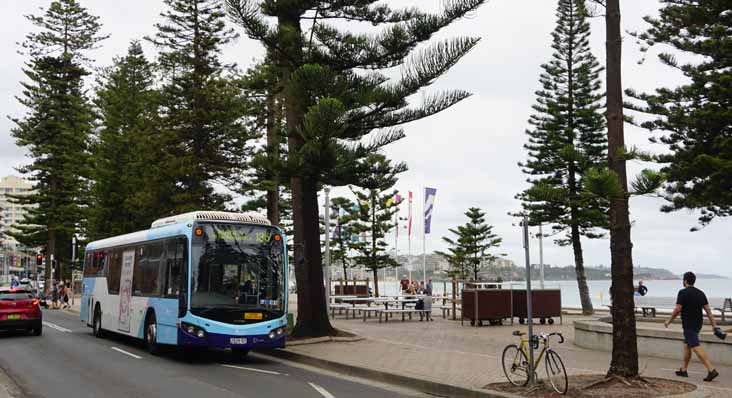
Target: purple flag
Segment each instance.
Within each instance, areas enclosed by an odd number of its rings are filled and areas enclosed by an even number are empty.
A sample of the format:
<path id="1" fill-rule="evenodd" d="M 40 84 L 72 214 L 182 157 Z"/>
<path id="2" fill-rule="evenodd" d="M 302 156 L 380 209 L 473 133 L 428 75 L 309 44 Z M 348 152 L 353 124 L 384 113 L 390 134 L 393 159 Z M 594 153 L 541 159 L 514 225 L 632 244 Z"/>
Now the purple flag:
<path id="1" fill-rule="evenodd" d="M 430 234 L 431 230 L 431 224 L 432 216 L 436 195 L 436 188 L 425 188 L 424 216 L 424 234 Z"/>

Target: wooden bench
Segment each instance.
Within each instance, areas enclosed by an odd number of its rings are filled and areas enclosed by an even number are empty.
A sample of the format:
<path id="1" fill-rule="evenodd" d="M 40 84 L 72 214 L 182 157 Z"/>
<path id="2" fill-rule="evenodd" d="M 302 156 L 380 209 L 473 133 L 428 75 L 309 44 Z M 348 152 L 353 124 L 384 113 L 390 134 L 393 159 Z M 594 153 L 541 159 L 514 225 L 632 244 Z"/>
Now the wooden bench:
<path id="1" fill-rule="evenodd" d="M 329 307 L 331 311 L 332 318 L 335 318 L 335 311 L 338 310 L 340 314 L 344 309 L 345 311 L 346 319 L 348 319 L 348 312 L 352 310 L 353 310 L 353 305 L 349 304 L 330 304 Z M 354 313 L 354 318 L 355 316 L 355 311 Z"/>
<path id="2" fill-rule="evenodd" d="M 359 309 L 361 312 L 363 316 L 363 322 L 366 322 L 367 314 L 369 318 L 371 317 L 371 313 L 379 314 L 381 312 L 386 310 L 384 308 L 372 307 L 368 307 L 366 308 L 361 308 Z"/>
<path id="3" fill-rule="evenodd" d="M 725 322 L 725 313 L 728 312 L 732 312 L 732 298 L 726 298 L 724 301 L 723 306 L 720 308 L 713 308 L 716 310 L 720 312 L 722 317 L 722 322 Z"/>
<path id="4" fill-rule="evenodd" d="M 427 313 L 431 313 L 431 310 L 404 309 L 383 309 L 378 312 L 379 316 L 379 323 L 383 322 L 382 321 L 382 317 L 384 317 L 384 322 L 388 322 L 389 316 L 391 314 L 402 314 L 402 323 L 406 320 L 404 315 L 408 315 L 409 319 L 412 320 L 412 314 L 419 314 L 430 315 Z"/>

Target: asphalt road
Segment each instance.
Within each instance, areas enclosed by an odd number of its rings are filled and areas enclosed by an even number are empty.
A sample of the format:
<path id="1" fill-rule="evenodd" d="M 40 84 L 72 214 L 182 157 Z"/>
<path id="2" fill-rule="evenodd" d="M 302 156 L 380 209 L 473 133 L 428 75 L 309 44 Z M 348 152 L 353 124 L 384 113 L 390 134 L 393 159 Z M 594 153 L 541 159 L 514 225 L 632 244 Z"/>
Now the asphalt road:
<path id="1" fill-rule="evenodd" d="M 419 393 L 330 374 L 286 362 L 272 360 L 256 354 L 236 361 L 227 351 L 206 351 L 194 358 L 185 357 L 173 350 L 157 357 L 148 354 L 140 341 L 119 336 L 107 336 L 101 340 L 91 335 L 91 329 L 82 324 L 75 315 L 59 311 L 44 311 L 44 328 L 42 337 L 4 333 L 0 334 L 0 366 L 18 385 L 26 397 L 176 397 L 294 397 L 301 398 L 422 397 Z"/>

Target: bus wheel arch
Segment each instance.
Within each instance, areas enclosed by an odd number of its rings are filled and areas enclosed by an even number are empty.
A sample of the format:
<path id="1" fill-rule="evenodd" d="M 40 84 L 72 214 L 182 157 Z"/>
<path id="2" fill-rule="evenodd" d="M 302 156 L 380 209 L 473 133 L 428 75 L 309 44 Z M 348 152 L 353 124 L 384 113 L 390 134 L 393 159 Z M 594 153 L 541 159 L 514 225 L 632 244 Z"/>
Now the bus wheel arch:
<path id="1" fill-rule="evenodd" d="M 158 328 L 155 311 L 151 308 L 149 308 L 145 316 L 144 327 L 144 339 L 148 352 L 154 355 L 158 355 L 160 348 L 157 342 L 158 332 Z"/>

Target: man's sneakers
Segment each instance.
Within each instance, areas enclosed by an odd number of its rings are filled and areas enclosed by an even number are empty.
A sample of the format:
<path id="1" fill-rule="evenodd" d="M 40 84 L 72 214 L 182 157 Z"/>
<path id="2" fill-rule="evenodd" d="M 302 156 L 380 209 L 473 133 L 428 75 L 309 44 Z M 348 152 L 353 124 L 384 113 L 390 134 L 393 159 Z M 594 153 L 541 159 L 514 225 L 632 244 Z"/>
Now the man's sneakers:
<path id="1" fill-rule="evenodd" d="M 713 370 L 708 372 L 708 374 L 706 378 L 703 380 L 708 382 L 714 380 L 719 374 L 716 370 L 716 369 Z"/>
<path id="2" fill-rule="evenodd" d="M 676 371 L 675 374 L 680 377 L 688 377 L 688 372 L 685 370 L 680 369 Z"/>

